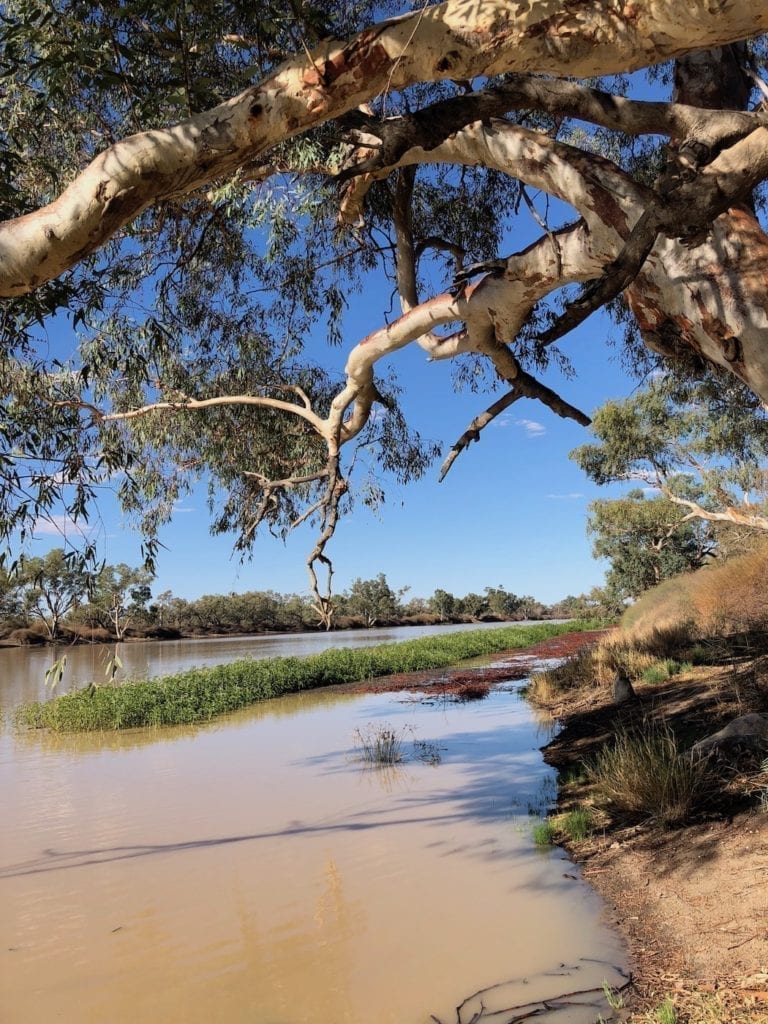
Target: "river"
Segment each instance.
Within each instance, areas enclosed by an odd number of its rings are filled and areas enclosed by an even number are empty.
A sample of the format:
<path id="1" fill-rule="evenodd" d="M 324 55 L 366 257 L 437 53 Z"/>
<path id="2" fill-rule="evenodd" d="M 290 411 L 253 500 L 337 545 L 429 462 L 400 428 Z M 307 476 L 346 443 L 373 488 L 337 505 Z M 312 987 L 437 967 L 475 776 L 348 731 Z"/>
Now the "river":
<path id="1" fill-rule="evenodd" d="M 136 641 L 107 645 L 64 645 L 56 647 L 25 647 L 0 649 L 0 708 L 7 711 L 24 702 L 46 699 L 74 688 L 82 687 L 93 681 L 102 682 L 111 670 L 110 659 L 117 655 L 122 666 L 117 672 L 115 679 L 138 679 L 171 674 L 195 666 L 215 665 L 247 657 L 258 659 L 278 656 L 315 654 L 330 647 L 359 647 L 400 641 L 435 634 L 470 630 L 499 628 L 497 623 L 407 627 L 387 627 L 365 630 L 275 634 L 154 641 Z M 46 685 L 46 672 L 56 660 L 65 657 L 66 661 L 63 677 L 54 689 Z M 534 621 L 524 621 L 519 625 L 536 625 Z"/>
<path id="2" fill-rule="evenodd" d="M 555 780 L 538 752 L 552 728 L 519 697 L 516 684 L 474 704 L 424 703 L 396 695 L 352 696 L 319 692 L 283 697 L 201 726 L 72 736 L 2 734 L 0 741 L 0 791 L 3 795 L 0 876 L 0 1020 L 5 1024 L 53 1020 L 82 1024 L 182 1024 L 447 1024 L 466 1023 L 486 1005 L 481 1021 L 498 1024 L 491 1011 L 617 981 L 624 954 L 596 898 L 561 851 L 539 851 L 532 842 L 530 814 L 551 800 Z M 403 762 L 390 768 L 370 768 L 361 761 L 355 733 L 372 725 L 391 725 L 403 742 Z M 589 1006 L 570 1006 L 536 1019 L 564 1024 L 592 1024 L 599 1012 L 591 996 Z M 218 656 L 197 646 L 195 664 Z M 457 1005 L 481 989 L 489 990 L 466 1004 L 457 1018 Z M 241 640 L 194 642 L 237 647 Z M 296 640 L 270 637 L 255 644 Z"/>

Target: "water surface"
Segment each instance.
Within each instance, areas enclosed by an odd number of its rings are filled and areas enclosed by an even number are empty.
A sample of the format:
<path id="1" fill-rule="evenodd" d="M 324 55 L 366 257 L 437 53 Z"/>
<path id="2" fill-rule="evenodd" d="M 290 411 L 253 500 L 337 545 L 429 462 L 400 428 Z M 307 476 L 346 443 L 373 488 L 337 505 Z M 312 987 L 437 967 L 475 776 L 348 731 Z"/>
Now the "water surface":
<path id="1" fill-rule="evenodd" d="M 202 726 L 98 735 L 5 737 L 0 750 L 0 791 L 3 795 L 0 873 L 0 1019 L 6 1024 L 40 1021 L 187 1024 L 432 1024 L 456 1024 L 456 1006 L 477 990 L 510 981 L 482 996 L 488 1011 L 618 980 L 611 967 L 624 957 L 595 897 L 560 852 L 539 852 L 532 843 L 528 813 L 551 794 L 552 776 L 537 750 L 547 737 L 516 693 L 501 691 L 475 705 L 419 704 L 390 695 L 350 696 L 317 692 L 278 699 Z M 390 723 L 403 734 L 407 761 L 390 769 L 365 769 L 355 755 L 354 732 L 370 723 Z M 593 1024 L 596 1009 L 572 1007 L 543 1019 L 565 1024 Z M 412 737 L 439 746 L 440 764 L 424 764 L 413 756 Z M 470 1021 L 478 1000 L 462 1010 L 461 1022 Z"/>
<path id="2" fill-rule="evenodd" d="M 45 699 L 91 683 L 104 681 L 110 659 L 117 655 L 122 665 L 116 676 L 117 680 L 147 678 L 174 673 L 195 666 L 215 665 L 246 657 L 257 659 L 280 656 L 301 656 L 318 653 L 330 647 L 358 647 L 394 642 L 436 634 L 468 630 L 500 628 L 498 623 L 412 627 L 388 627 L 365 630 L 327 632 L 274 634 L 238 637 L 186 638 L 174 641 L 132 641 L 120 644 L 9 648 L 0 649 L 0 708 L 7 710 L 28 701 Z M 46 672 L 54 661 L 66 656 L 64 675 L 54 691 L 45 682 Z M 527 622 L 519 625 L 531 625 L 539 623 Z"/>

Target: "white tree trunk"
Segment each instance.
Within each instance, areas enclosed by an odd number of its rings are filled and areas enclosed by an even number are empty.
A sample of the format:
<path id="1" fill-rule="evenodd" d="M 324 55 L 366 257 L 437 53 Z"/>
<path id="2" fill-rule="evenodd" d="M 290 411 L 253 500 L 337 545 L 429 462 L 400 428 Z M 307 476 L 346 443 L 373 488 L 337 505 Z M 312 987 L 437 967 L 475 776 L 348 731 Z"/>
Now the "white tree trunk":
<path id="1" fill-rule="evenodd" d="M 53 204 L 0 226 L 0 296 L 22 295 L 61 273 L 98 248 L 157 199 L 188 192 L 253 161 L 277 143 L 316 124 L 340 115 L 373 97 L 421 81 L 473 77 L 513 71 L 584 77 L 634 70 L 698 48 L 710 48 L 768 31 L 768 5 L 742 0 L 588 0 L 577 4 L 548 0 L 526 3 L 492 0 L 473 6 L 462 0 L 448 2 L 374 26 L 346 42 L 324 41 L 311 56 L 293 58 L 266 80 L 230 100 L 175 127 L 138 134 L 117 143 L 98 156 Z"/>

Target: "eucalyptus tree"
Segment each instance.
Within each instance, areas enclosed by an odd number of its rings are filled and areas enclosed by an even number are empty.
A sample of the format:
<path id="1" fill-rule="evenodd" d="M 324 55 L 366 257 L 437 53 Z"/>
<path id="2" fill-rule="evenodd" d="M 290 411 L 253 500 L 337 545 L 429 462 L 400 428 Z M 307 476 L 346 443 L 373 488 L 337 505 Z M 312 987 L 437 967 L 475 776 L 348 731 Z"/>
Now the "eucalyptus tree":
<path id="1" fill-rule="evenodd" d="M 15 577 L 23 589 L 25 610 L 44 624 L 49 640 L 54 641 L 60 640 L 62 620 L 87 599 L 92 579 L 82 572 L 75 559 L 69 558 L 63 548 L 54 548 L 44 556 L 23 559 L 19 573 Z"/>
<path id="2" fill-rule="evenodd" d="M 456 614 L 458 603 L 454 595 L 441 588 L 437 588 L 428 600 L 428 604 L 429 610 L 439 618 L 440 622 L 442 622 Z"/>
<path id="3" fill-rule="evenodd" d="M 501 391 L 449 451 L 442 474 L 495 416 L 523 397 L 539 399 L 555 413 L 586 424 L 589 418 L 540 378 L 551 360 L 565 363 L 556 343 L 596 308 L 621 296 L 645 346 L 671 360 L 685 352 L 742 380 L 763 401 L 768 400 L 768 242 L 752 206 L 752 192 L 768 175 L 767 113 L 754 102 L 768 92 L 759 74 L 768 7 L 743 0 L 608 0 L 418 4 L 358 0 L 247 4 L 242 0 L 125 0 L 7 0 L 1 16 L 4 121 L 0 142 L 0 295 L 5 296 L 1 369 L 5 420 L 0 438 L 0 528 L 6 538 L 24 538 L 39 517 L 65 510 L 82 521 L 96 488 L 119 472 L 119 494 L 146 534 L 151 564 L 156 533 L 179 495 L 201 473 L 210 481 L 214 530 L 234 530 L 237 548 L 247 554 L 260 525 L 281 534 L 310 518 L 319 531 L 308 561 L 318 611 L 328 621 L 333 607 L 315 572 L 318 563 L 331 570 L 326 545 L 352 499 L 350 480 L 361 447 L 377 447 L 379 468 L 404 480 L 423 472 L 436 451 L 410 430 L 397 406 L 398 385 L 378 372 L 383 359 L 414 343 L 432 359 L 460 359 L 458 378 Z M 343 314 L 348 295 L 377 271 L 392 276 L 401 314 L 371 313 L 371 331 L 363 340 L 346 337 Z M 346 365 L 315 366 L 305 346 L 313 331 L 346 346 Z M 669 101 L 632 99 L 629 73 L 656 66 Z M 549 221 L 530 189 L 569 204 L 573 220 Z M 532 244 L 513 252 L 517 218 L 531 215 L 542 233 Z M 381 500 L 380 480 L 363 482 L 362 500 Z"/>
<path id="4" fill-rule="evenodd" d="M 656 377 L 625 401 L 608 401 L 594 415 L 591 431 L 597 440 L 571 451 L 571 457 L 598 484 L 628 480 L 641 481 L 682 510 L 681 524 L 696 519 L 716 524 L 727 524 L 751 531 L 768 531 L 768 418 L 764 404 L 736 381 L 718 379 L 709 374 L 698 379 L 682 378 L 677 373 Z"/>
<path id="5" fill-rule="evenodd" d="M 647 497 L 641 489 L 634 489 L 621 498 L 595 501 L 589 505 L 587 529 L 593 540 L 594 556 L 608 559 L 609 567 L 606 576 L 606 592 L 617 606 L 626 599 L 635 599 L 644 591 L 673 576 L 699 568 L 716 553 L 716 544 L 708 525 L 700 520 L 688 521 L 684 509 L 663 497 Z"/>
<path id="6" fill-rule="evenodd" d="M 365 580 L 358 578 L 353 581 L 345 600 L 345 609 L 348 614 L 362 616 L 367 627 L 371 628 L 380 623 L 395 619 L 402 614 L 401 599 L 409 588 L 405 587 L 396 591 L 389 584 L 384 573 L 379 573 L 375 578 Z"/>
<path id="7" fill-rule="evenodd" d="M 104 565 L 94 581 L 92 603 L 106 618 L 117 640 L 123 640 L 128 628 L 138 615 L 147 613 L 147 604 L 151 598 L 150 585 L 154 575 L 144 567 L 131 567 L 124 563 L 113 565 Z"/>

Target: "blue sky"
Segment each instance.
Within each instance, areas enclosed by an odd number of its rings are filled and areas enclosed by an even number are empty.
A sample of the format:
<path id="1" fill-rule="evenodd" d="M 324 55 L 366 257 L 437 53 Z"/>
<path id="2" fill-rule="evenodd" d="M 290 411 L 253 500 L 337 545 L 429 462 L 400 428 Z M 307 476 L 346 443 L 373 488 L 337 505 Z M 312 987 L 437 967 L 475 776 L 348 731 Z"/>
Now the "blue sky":
<path id="1" fill-rule="evenodd" d="M 541 404 L 522 399 L 483 432 L 482 437 L 459 457 L 443 483 L 437 483 L 439 460 L 421 481 L 406 486 L 386 485 L 387 502 L 376 515 L 361 506 L 340 524 L 332 544 L 335 589 L 343 590 L 357 577 L 367 578 L 383 571 L 394 588 L 410 587 L 409 596 L 429 596 L 437 586 L 459 595 L 497 585 L 550 603 L 570 593 L 580 593 L 603 581 L 604 565 L 593 560 L 585 528 L 588 501 L 611 494 L 592 485 L 566 455 L 589 438 L 586 430 L 570 420 L 562 420 Z M 315 535 L 310 527 L 299 529 L 285 544 L 264 534 L 257 543 L 252 561 L 242 563 L 232 553 L 231 538 L 210 536 L 205 491 L 202 487 L 179 503 L 171 524 L 162 531 L 155 594 L 167 589 L 182 597 L 255 589 L 305 593 L 308 589 L 305 560 Z M 428 363 L 425 354 L 414 345 L 390 360 L 405 391 L 401 402 L 411 424 L 447 451 L 475 415 L 493 400 L 486 395 L 453 391 L 450 363 Z M 616 351 L 606 345 L 607 334 L 616 329 L 599 313 L 568 338 L 564 348 L 574 361 L 578 375 L 567 382 L 551 369 L 545 379 L 574 404 L 590 413 L 607 398 L 626 395 L 636 386 L 619 367 Z M 100 550 L 108 562 L 140 563 L 140 540 L 124 521 L 114 499 L 106 492 L 100 505 Z M 350 308 L 348 338 L 357 340 L 379 323 L 368 311 L 384 307 L 367 299 Z M 62 537 L 46 528 L 31 547 L 35 554 L 62 544 Z M 326 352 L 325 360 L 341 368 L 346 355 L 344 349 Z"/>

